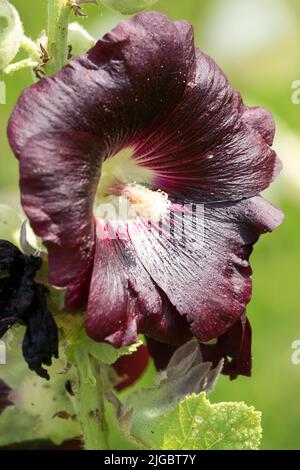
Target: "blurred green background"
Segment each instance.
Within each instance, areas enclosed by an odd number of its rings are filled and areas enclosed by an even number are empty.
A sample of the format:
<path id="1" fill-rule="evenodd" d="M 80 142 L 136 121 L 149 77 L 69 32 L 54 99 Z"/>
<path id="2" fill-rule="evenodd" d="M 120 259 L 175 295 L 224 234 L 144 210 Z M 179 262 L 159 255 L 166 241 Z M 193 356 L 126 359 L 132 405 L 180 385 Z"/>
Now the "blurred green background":
<path id="1" fill-rule="evenodd" d="M 240 378 L 233 382 L 222 376 L 211 397 L 211 401 L 223 401 L 242 400 L 262 411 L 264 436 L 262 448 L 267 449 L 300 449 L 300 366 L 291 364 L 292 341 L 300 338 L 300 240 L 298 232 L 300 225 L 300 106 L 292 103 L 292 82 L 300 79 L 300 1 L 296 0 L 160 0 L 155 8 L 167 14 L 174 19 L 186 19 L 194 25 L 197 45 L 213 57 L 226 73 L 234 87 L 241 92 L 247 104 L 264 106 L 273 112 L 278 128 L 275 146 L 284 164 L 284 172 L 265 196 L 284 210 L 286 217 L 284 224 L 273 234 L 264 236 L 257 245 L 252 258 L 254 286 L 254 297 L 247 311 L 253 327 L 253 343 L 254 365 L 252 379 Z M 18 205 L 18 171 L 17 164 L 9 148 L 6 137 L 7 120 L 19 95 L 32 81 L 31 71 L 26 70 L 4 79 L 7 89 L 7 105 L 0 105 L 0 201 Z M 46 0 L 10 0 L 18 9 L 24 24 L 26 34 L 35 39 L 45 27 L 47 6 Z M 111 28 L 121 19 L 120 15 L 101 6 L 87 5 L 85 9 L 89 16 L 78 20 L 95 36 L 99 37 Z"/>

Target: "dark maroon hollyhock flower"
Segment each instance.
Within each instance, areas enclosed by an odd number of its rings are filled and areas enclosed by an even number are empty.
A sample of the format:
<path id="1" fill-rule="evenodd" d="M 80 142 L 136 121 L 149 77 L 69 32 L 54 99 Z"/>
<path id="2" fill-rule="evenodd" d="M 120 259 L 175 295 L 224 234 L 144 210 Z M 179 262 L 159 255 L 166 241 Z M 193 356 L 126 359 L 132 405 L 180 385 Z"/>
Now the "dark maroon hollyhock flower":
<path id="1" fill-rule="evenodd" d="M 17 323 L 25 325 L 26 329 L 22 347 L 24 357 L 30 368 L 42 377 L 49 379 L 47 371 L 43 368 L 43 364 L 47 365 L 51 365 L 52 356 L 58 357 L 58 332 L 57 327 L 53 318 L 47 307 L 46 296 L 46 288 L 35 281 L 36 272 L 42 267 L 42 261 L 40 257 L 24 255 L 19 249 L 9 242 L 5 240 L 0 240 L 0 338 L 5 334 L 10 327 Z"/>
<path id="2" fill-rule="evenodd" d="M 221 337 L 239 322 L 251 297 L 251 273 L 249 258 L 253 245 L 262 233 L 273 230 L 282 220 L 282 214 L 259 195 L 280 172 L 280 164 L 273 149 L 274 125 L 271 115 L 263 109 L 245 107 L 239 93 L 233 90 L 222 72 L 210 57 L 195 48 L 192 27 L 184 21 L 173 22 L 161 13 L 142 13 L 119 25 L 86 54 L 74 59 L 53 77 L 45 78 L 25 91 L 16 106 L 9 124 L 9 141 L 20 162 L 22 204 L 35 232 L 42 238 L 49 251 L 49 276 L 51 284 L 68 289 L 67 306 L 75 309 L 87 305 L 86 329 L 96 341 L 107 341 L 116 346 L 127 345 L 137 340 L 137 333 L 143 333 L 157 341 L 176 346 L 195 335 L 202 343 Z M 125 202 L 131 215 L 119 216 Z M 112 209 L 119 208 L 118 216 Z"/>

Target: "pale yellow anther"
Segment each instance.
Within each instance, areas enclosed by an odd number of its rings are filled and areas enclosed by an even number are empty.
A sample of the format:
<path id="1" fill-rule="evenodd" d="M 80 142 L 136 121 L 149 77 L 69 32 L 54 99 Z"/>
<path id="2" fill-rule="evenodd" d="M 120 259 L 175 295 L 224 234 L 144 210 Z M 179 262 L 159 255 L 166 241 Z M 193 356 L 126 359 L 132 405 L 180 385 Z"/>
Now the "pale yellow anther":
<path id="1" fill-rule="evenodd" d="M 95 200 L 95 215 L 101 219 L 124 220 L 131 220 L 140 216 L 150 221 L 157 222 L 166 214 L 171 204 L 166 193 L 159 190 L 153 190 L 149 189 L 153 182 L 155 176 L 153 171 L 137 163 L 133 156 L 133 149 L 127 148 L 105 161 L 102 166 L 100 180 Z"/>
<path id="2" fill-rule="evenodd" d="M 158 222 L 167 212 L 168 208 L 170 207 L 171 203 L 168 199 L 168 195 L 160 190 L 153 191 L 148 188 L 138 184 L 132 184 L 125 187 L 122 193 L 131 203 L 131 207 L 133 215 L 140 216 L 144 217 L 146 220 L 150 220 L 154 222 Z"/>

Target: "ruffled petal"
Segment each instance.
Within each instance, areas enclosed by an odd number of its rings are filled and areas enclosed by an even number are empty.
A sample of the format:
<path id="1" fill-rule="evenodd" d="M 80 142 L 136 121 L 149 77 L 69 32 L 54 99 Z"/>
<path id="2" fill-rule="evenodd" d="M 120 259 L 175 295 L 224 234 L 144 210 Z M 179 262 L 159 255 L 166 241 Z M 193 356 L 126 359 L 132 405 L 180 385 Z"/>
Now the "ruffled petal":
<path id="1" fill-rule="evenodd" d="M 246 107 L 245 105 L 243 115 L 243 121 L 258 132 L 264 139 L 269 146 L 272 146 L 274 140 L 275 132 L 275 123 L 273 119 L 272 114 L 266 110 L 262 108 L 256 107 Z"/>
<path id="2" fill-rule="evenodd" d="M 95 143 L 84 134 L 78 133 L 72 136 L 61 133 L 39 135 L 29 140 L 22 153 L 25 157 L 20 160 L 22 205 L 35 233 L 42 238 L 48 249 L 49 257 L 49 279 L 51 283 L 59 287 L 69 287 L 67 300 L 69 305 L 75 307 L 80 305 L 87 296 L 93 260 L 94 248 L 94 231 L 93 204 L 94 196 L 97 186 L 100 168 L 95 149 Z"/>
<path id="3" fill-rule="evenodd" d="M 253 246 L 260 234 L 273 230 L 282 220 L 282 213 L 260 197 L 257 197 L 235 203 L 205 205 L 203 216 L 195 220 L 192 213 L 183 209 L 185 234 L 183 240 L 177 241 L 174 236 L 169 237 L 161 235 L 160 230 L 153 230 L 150 234 L 147 223 L 129 224 L 129 233 L 138 258 L 153 280 L 161 289 L 180 314 L 186 316 L 190 324 L 192 333 L 201 341 L 208 341 L 225 333 L 245 311 L 245 307 L 251 298 L 252 285 L 249 259 Z M 174 218 L 178 220 L 178 225 L 182 224 L 182 216 L 177 213 Z"/>
<path id="4" fill-rule="evenodd" d="M 87 297 L 93 261 L 94 249 L 94 233 L 93 202 L 99 176 L 100 166 L 95 143 L 87 134 L 77 132 L 75 136 L 59 132 L 50 134 L 44 134 L 31 138 L 24 148 L 20 161 L 20 181 L 22 193 L 22 205 L 35 233 L 42 238 L 48 249 L 49 259 L 49 279 L 51 283 L 59 287 L 69 287 L 67 302 L 74 307 L 79 306 Z"/>
<path id="5" fill-rule="evenodd" d="M 188 339 L 191 333 L 201 341 L 205 342 L 222 335 L 237 322 L 244 312 L 252 293 L 251 271 L 249 260 L 253 245 L 261 234 L 273 229 L 282 221 L 282 214 L 260 197 L 234 203 L 205 205 L 203 214 L 195 218 L 195 213 L 185 207 L 173 206 L 172 213 L 172 224 L 151 225 L 143 219 L 127 222 L 121 230 L 119 225 L 105 238 L 99 237 L 96 244 L 96 255 L 89 300 L 87 323 L 87 332 L 95 339 L 108 341 L 117 346 L 128 344 L 136 340 L 139 331 L 163 343 L 181 344 Z"/>
<path id="6" fill-rule="evenodd" d="M 106 341 L 117 347 L 124 346 L 137 341 L 139 333 L 146 333 L 159 340 L 164 340 L 174 344 L 181 344 L 190 337 L 189 328 L 185 318 L 181 317 L 160 288 L 153 280 L 136 255 L 135 249 L 128 235 L 128 224 L 107 227 L 98 221 L 94 267 L 90 289 L 86 326 L 88 334 L 97 341 Z"/>
<path id="7" fill-rule="evenodd" d="M 281 165 L 275 153 L 270 147 L 273 141 L 275 126 L 271 114 L 261 108 L 249 108 L 244 106 L 241 96 L 233 90 L 224 74 L 210 57 L 198 50 L 196 51 L 197 67 L 195 75 L 187 84 L 185 95 L 173 111 L 171 116 L 158 127 L 147 131 L 136 150 L 135 157 L 140 164 L 151 168 L 156 176 L 154 185 L 171 195 L 199 202 L 228 201 L 255 196 L 267 187 L 280 171 Z"/>
<path id="8" fill-rule="evenodd" d="M 54 76 L 45 78 L 25 91 L 19 99 L 10 121 L 8 130 L 10 142 L 16 155 L 20 157 L 26 144 L 30 138 L 44 132 L 55 132 L 60 131 L 72 133 L 79 131 L 97 136 L 100 146 L 99 152 L 103 152 L 106 157 L 123 147 L 137 142 L 139 133 L 155 120 L 160 120 L 167 116 L 183 95 L 187 82 L 193 74 L 195 63 L 194 41 L 192 27 L 183 21 L 175 22 L 171 21 L 164 15 L 152 11 L 135 16 L 131 20 L 121 23 L 105 36 L 86 54 L 75 58 Z"/>

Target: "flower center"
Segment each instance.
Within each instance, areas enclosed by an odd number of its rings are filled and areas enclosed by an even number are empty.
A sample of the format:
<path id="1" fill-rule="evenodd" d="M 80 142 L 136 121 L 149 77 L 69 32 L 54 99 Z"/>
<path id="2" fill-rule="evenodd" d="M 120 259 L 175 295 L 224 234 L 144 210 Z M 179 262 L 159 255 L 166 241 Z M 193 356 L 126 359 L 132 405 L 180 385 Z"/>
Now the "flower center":
<path id="1" fill-rule="evenodd" d="M 139 217 L 143 217 L 147 220 L 157 222 L 166 214 L 171 203 L 168 199 L 167 194 L 159 190 L 154 191 L 149 188 L 154 180 L 154 171 L 138 164 L 133 157 L 133 150 L 130 148 L 126 148 L 104 162 L 102 166 L 100 180 L 96 194 L 94 208 L 96 217 L 102 220 L 120 221 L 133 220 Z"/>

